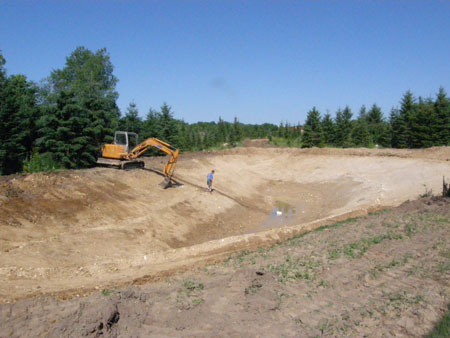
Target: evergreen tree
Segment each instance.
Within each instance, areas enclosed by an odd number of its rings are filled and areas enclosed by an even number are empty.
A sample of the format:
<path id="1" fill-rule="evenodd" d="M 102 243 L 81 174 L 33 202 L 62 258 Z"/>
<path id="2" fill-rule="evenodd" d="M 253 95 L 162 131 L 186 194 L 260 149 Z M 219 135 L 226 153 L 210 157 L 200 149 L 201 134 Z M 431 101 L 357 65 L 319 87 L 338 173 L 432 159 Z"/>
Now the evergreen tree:
<path id="1" fill-rule="evenodd" d="M 371 142 L 371 138 L 368 129 L 368 125 L 365 119 L 359 119 L 355 121 L 351 134 L 351 137 L 353 142 L 356 146 L 360 146 L 367 147 L 369 146 Z"/>
<path id="2" fill-rule="evenodd" d="M 400 112 L 396 109 L 392 109 L 390 116 L 391 143 L 393 148 L 408 148 L 408 138 L 407 125 L 404 116 L 400 114 Z"/>
<path id="3" fill-rule="evenodd" d="M 277 133 L 280 138 L 284 136 L 284 129 L 283 124 L 281 121 L 278 128 L 278 133 Z"/>
<path id="4" fill-rule="evenodd" d="M 369 132 L 369 123 L 368 114 L 364 105 L 360 109 L 357 120 L 353 124 L 351 135 L 353 142 L 356 146 L 360 146 L 367 147 L 372 143 L 372 138 Z"/>
<path id="5" fill-rule="evenodd" d="M 84 108 L 78 103 L 75 94 L 70 90 L 59 92 L 56 106 L 49 106 L 45 107 L 44 115 L 38 124 L 41 126 L 40 132 L 42 136 L 37 141 L 39 148 L 51 153 L 54 160 L 65 168 L 89 167 L 96 160 L 95 155 L 98 149 L 93 141 L 95 138 L 95 132 L 91 124 L 90 111 Z"/>
<path id="6" fill-rule="evenodd" d="M 179 138 L 178 137 L 178 133 L 177 122 L 174 118 L 171 109 L 172 108 L 166 104 L 168 103 L 164 103 L 161 107 L 161 115 L 159 123 L 160 127 L 160 137 L 163 141 L 168 143 L 175 147 L 178 147 Z"/>
<path id="7" fill-rule="evenodd" d="M 387 148 L 387 147 L 391 147 L 391 138 L 392 132 L 390 128 L 390 124 L 386 122 L 382 122 L 379 127 L 380 127 L 380 131 L 378 137 L 377 144 L 380 146 Z"/>
<path id="8" fill-rule="evenodd" d="M 218 129 L 217 138 L 217 142 L 219 143 L 223 143 L 227 141 L 226 125 L 225 123 L 219 115 Z"/>
<path id="9" fill-rule="evenodd" d="M 302 138 L 302 147 L 314 147 L 312 146 L 322 147 L 324 144 L 324 139 L 322 127 L 321 122 L 320 114 L 314 106 L 313 109 L 308 112 L 304 127 L 304 130 Z"/>
<path id="10" fill-rule="evenodd" d="M 348 147 L 352 146 L 351 136 L 352 126 L 351 120 L 352 114 L 350 108 L 347 106 L 343 111 L 339 110 L 336 114 L 336 138 L 335 142 L 337 146 L 344 147 Z"/>
<path id="11" fill-rule="evenodd" d="M 143 140 L 150 137 L 161 138 L 161 127 L 160 125 L 161 113 L 151 108 L 150 108 L 143 123 L 142 130 L 142 138 Z"/>
<path id="12" fill-rule="evenodd" d="M 402 129 L 399 131 L 405 134 L 397 136 L 401 139 L 406 138 L 406 143 L 405 147 L 412 147 L 411 130 L 411 118 L 414 112 L 416 106 L 415 99 L 413 96 L 412 92 L 408 90 L 402 98 L 401 103 L 399 114 L 401 118 L 401 122 L 404 123 L 405 129 Z"/>
<path id="13" fill-rule="evenodd" d="M 434 131 L 435 138 L 434 139 L 434 144 L 440 146 L 446 145 L 450 145 L 450 102 L 445 91 L 443 87 L 440 87 L 437 96 L 436 100 L 434 104 L 434 108 L 436 119 L 436 128 Z"/>
<path id="14" fill-rule="evenodd" d="M 111 142 L 114 132 L 117 128 L 120 114 L 116 104 L 117 93 L 115 87 L 117 80 L 113 74 L 113 67 L 105 48 L 94 53 L 83 47 L 78 47 L 67 59 L 63 69 L 53 71 L 48 79 L 48 94 L 44 99 L 43 111 L 47 115 L 40 122 L 40 138 L 38 142 L 42 151 L 50 151 L 66 168 L 85 167 L 93 165 L 102 144 Z"/>
<path id="15" fill-rule="evenodd" d="M 139 118 L 139 113 L 136 104 L 132 101 L 127 108 L 127 112 L 124 117 L 120 120 L 120 129 L 125 131 L 139 133 L 137 134 L 141 134 L 143 127 L 143 123 L 140 117 Z"/>
<path id="16" fill-rule="evenodd" d="M 410 146 L 414 148 L 419 148 L 430 147 L 433 145 L 434 133 L 436 126 L 436 121 L 437 121 L 433 104 L 432 100 L 425 100 L 419 99 L 419 102 L 414 110 L 410 116 L 410 137 L 411 141 Z"/>
<path id="17" fill-rule="evenodd" d="M 334 143 L 335 137 L 335 127 L 334 122 L 329 113 L 328 111 L 324 116 L 321 122 L 324 138 L 324 142 L 326 145 L 330 145 Z"/>
<path id="18" fill-rule="evenodd" d="M 376 125 L 383 122 L 383 115 L 380 107 L 379 107 L 375 104 L 373 104 L 371 108 L 367 114 L 367 118 L 366 116 L 367 122 L 371 125 Z"/>
<path id="19" fill-rule="evenodd" d="M 234 137 L 235 142 L 239 142 L 242 140 L 243 136 L 243 134 L 241 126 L 237 118 L 237 117 L 234 118 L 233 127 L 233 131 Z"/>
<path id="20" fill-rule="evenodd" d="M 360 110 L 359 113 L 357 120 L 360 121 L 367 121 L 368 117 L 367 111 L 365 105 L 363 105 Z"/>
<path id="21" fill-rule="evenodd" d="M 367 115 L 367 119 L 368 129 L 372 142 L 377 145 L 380 145 L 386 141 L 386 122 L 384 121 L 383 114 L 380 108 L 374 103 Z"/>
<path id="22" fill-rule="evenodd" d="M 36 122 L 39 117 L 40 111 L 36 104 L 37 88 L 22 75 L 16 75 L 6 78 L 6 72 L 2 71 L 1 67 L 3 62 L 0 57 L 0 158 L 0 173 L 5 174 L 9 174 L 22 171 L 23 162 L 31 156 L 33 144 L 36 137 Z"/>

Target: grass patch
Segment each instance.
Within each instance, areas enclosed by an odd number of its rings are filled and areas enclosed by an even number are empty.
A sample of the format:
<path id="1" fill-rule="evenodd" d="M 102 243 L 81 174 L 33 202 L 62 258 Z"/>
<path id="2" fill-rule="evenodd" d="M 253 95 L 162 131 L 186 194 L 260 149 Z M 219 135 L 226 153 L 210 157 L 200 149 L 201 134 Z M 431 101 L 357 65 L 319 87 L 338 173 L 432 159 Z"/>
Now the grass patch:
<path id="1" fill-rule="evenodd" d="M 199 291 L 204 289 L 204 285 L 201 283 L 197 283 L 193 281 L 189 280 L 187 280 L 183 282 L 184 291 L 188 297 L 195 291 Z"/>
<path id="2" fill-rule="evenodd" d="M 450 303 L 448 306 L 448 311 L 441 320 L 437 323 L 432 332 L 431 332 L 425 337 L 430 338 L 439 338 L 450 337 Z"/>
<path id="3" fill-rule="evenodd" d="M 315 280 L 316 278 L 315 270 L 320 266 L 320 262 L 311 260 L 304 262 L 299 259 L 292 259 L 289 255 L 285 257 L 285 261 L 279 264 L 268 265 L 266 270 L 273 272 L 278 276 L 278 281 L 284 284 L 289 280 Z"/>
<path id="4" fill-rule="evenodd" d="M 383 209 L 373 212 L 369 212 L 368 215 L 371 216 L 375 216 L 383 214 L 389 211 L 389 209 Z"/>
<path id="5" fill-rule="evenodd" d="M 404 226 L 404 231 L 407 236 L 410 237 L 417 231 L 417 226 L 414 224 L 409 223 Z"/>
<path id="6" fill-rule="evenodd" d="M 329 259 L 333 260 L 336 259 L 340 258 L 341 254 L 340 250 L 338 249 L 332 249 L 334 250 L 330 250 L 328 254 Z"/>
<path id="7" fill-rule="evenodd" d="M 450 262 L 442 262 L 440 263 L 439 263 L 437 267 L 438 271 L 438 272 L 442 274 L 447 272 L 450 271 Z"/>
<path id="8" fill-rule="evenodd" d="M 378 235 L 371 237 L 366 237 L 356 242 L 354 242 L 344 245 L 341 251 L 348 258 L 354 259 L 355 258 L 359 258 L 363 256 L 371 246 L 378 244 L 386 240 L 394 240 L 392 239 L 398 240 L 403 238 L 402 234 L 389 233 L 384 235 Z M 339 257 L 339 252 L 338 254 L 339 249 L 335 249 L 329 252 L 329 259 L 335 259 Z"/>

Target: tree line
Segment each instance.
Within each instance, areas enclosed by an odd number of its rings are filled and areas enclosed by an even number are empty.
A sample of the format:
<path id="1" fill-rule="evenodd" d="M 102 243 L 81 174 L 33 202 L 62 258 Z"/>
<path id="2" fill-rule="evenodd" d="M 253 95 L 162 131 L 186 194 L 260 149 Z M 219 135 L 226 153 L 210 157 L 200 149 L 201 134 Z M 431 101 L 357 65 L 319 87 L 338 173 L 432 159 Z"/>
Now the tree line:
<path id="1" fill-rule="evenodd" d="M 148 137 L 157 137 L 184 151 L 195 151 L 220 147 L 232 147 L 237 145 L 245 138 L 268 138 L 274 145 L 309 147 L 333 146 L 337 147 L 372 146 L 403 148 L 416 148 L 437 145 L 450 145 L 450 102 L 443 88 L 439 89 L 436 99 L 415 98 L 408 90 L 401 100 L 399 109 L 393 109 L 387 121 L 380 108 L 375 104 L 368 110 L 363 106 L 355 120 L 349 107 L 337 111 L 334 118 L 327 112 L 323 117 L 315 107 L 308 112 L 304 125 L 292 125 L 286 122 L 276 125 L 268 123 L 260 124 L 242 124 L 237 117 L 231 122 L 220 119 L 216 122 L 199 122 L 190 124 L 175 118 L 171 106 L 164 102 L 159 109 L 150 108 L 143 119 L 135 103 L 131 102 L 123 115 L 118 107 L 116 85 L 118 80 L 113 73 L 114 67 L 105 48 L 94 52 L 79 46 L 67 58 L 63 68 L 52 71 L 39 85 L 28 80 L 24 75 L 8 75 L 5 67 L 6 61 L 0 52 L 0 175 L 62 168 L 85 168 L 94 166 L 102 145 L 113 141 L 114 131 L 119 130 L 137 132 L 142 140 Z"/>
<path id="2" fill-rule="evenodd" d="M 386 120 L 380 108 L 375 103 L 368 111 L 364 105 L 360 110 L 356 119 L 352 119 L 353 115 L 349 107 L 337 111 L 334 120 L 328 112 L 323 116 L 314 108 L 308 112 L 302 137 L 302 147 L 322 146 L 351 147 L 357 146 L 370 147 L 374 146 L 400 148 L 421 148 L 450 145 L 450 101 L 444 89 L 440 87 L 435 99 L 418 97 L 416 100 L 411 91 L 407 91 L 400 100 L 400 108 L 392 108 L 388 121 Z"/>

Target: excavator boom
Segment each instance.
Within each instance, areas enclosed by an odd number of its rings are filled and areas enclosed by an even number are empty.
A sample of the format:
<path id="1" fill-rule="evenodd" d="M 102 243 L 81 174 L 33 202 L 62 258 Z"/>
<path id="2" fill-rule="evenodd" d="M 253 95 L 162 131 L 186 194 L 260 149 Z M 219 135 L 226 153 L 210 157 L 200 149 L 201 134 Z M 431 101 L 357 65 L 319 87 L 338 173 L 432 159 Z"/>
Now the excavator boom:
<path id="1" fill-rule="evenodd" d="M 169 160 L 164 167 L 164 176 L 171 178 L 173 174 L 175 168 L 179 153 L 179 149 L 174 148 L 169 144 L 158 139 L 154 138 L 149 138 L 139 144 L 127 154 L 126 159 L 131 160 L 135 159 L 139 157 L 145 153 L 150 147 L 154 147 L 164 152 L 170 156 Z"/>

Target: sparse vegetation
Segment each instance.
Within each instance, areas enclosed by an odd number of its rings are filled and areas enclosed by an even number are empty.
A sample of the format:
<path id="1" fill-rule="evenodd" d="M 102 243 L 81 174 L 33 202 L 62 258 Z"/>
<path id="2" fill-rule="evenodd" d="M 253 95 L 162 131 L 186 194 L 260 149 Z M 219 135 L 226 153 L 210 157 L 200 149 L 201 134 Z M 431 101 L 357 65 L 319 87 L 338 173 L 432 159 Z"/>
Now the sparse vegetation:
<path id="1" fill-rule="evenodd" d="M 428 336 L 427 334 L 427 338 L 445 338 L 450 336 L 450 303 L 448 306 L 448 310 L 449 310 L 443 317 L 436 325 L 433 330 Z"/>

